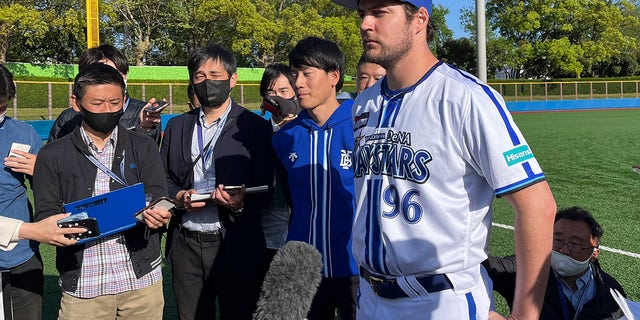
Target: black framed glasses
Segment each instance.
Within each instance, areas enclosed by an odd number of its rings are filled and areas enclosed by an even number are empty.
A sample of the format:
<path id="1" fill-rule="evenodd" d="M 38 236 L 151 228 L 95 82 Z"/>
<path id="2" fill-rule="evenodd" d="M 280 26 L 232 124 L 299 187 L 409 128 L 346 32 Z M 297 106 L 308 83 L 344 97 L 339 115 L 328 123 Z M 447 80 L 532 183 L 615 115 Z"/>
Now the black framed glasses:
<path id="1" fill-rule="evenodd" d="M 553 250 L 559 252 L 565 246 L 566 246 L 568 251 L 573 254 L 576 255 L 580 253 L 584 250 L 593 250 L 594 246 L 583 247 L 578 244 L 570 242 L 565 242 L 564 240 L 558 239 L 554 239 L 553 242 Z"/>

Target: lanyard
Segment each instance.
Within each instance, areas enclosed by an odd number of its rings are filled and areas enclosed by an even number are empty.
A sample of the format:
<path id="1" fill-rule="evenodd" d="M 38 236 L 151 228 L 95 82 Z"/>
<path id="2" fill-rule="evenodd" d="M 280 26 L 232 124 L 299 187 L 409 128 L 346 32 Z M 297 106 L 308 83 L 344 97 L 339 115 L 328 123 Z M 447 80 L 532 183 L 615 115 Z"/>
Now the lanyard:
<path id="1" fill-rule="evenodd" d="M 124 169 L 125 153 L 123 149 L 122 158 L 119 166 L 121 172 L 122 178 L 119 177 L 103 164 L 94 156 L 90 154 L 83 153 L 86 158 L 90 161 L 99 169 L 105 173 L 109 176 L 114 180 L 124 186 L 128 186 L 125 180 Z"/>
<path id="2" fill-rule="evenodd" d="M 569 320 L 570 319 L 569 314 L 569 309 L 567 303 L 568 298 L 566 296 L 562 288 L 561 280 L 556 278 L 556 284 L 559 295 L 560 300 L 564 319 Z M 551 275 L 554 276 L 556 275 Z"/>
<path id="3" fill-rule="evenodd" d="M 197 134 L 198 138 L 198 144 L 200 152 L 200 157 L 202 161 L 203 168 L 203 172 L 206 172 L 206 164 L 213 152 L 213 147 L 212 142 L 217 140 L 226 122 L 226 117 L 218 119 L 218 126 L 214 134 L 205 146 L 203 146 L 204 139 L 203 136 L 203 126 L 200 120 L 197 122 L 198 130 Z"/>

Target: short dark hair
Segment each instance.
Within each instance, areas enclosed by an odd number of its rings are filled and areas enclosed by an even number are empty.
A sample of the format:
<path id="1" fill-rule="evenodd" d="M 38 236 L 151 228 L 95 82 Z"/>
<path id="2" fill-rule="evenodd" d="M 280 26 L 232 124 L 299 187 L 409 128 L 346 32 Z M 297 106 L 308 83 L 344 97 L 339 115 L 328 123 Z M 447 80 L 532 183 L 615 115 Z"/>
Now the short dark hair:
<path id="1" fill-rule="evenodd" d="M 321 69 L 327 72 L 338 70 L 340 74 L 339 80 L 336 86 L 336 92 L 340 91 L 344 82 L 344 73 L 345 57 L 338 45 L 331 41 L 315 37 L 308 37 L 298 42 L 294 48 L 289 54 L 289 63 L 292 68 L 298 68 L 305 65 Z"/>
<path id="2" fill-rule="evenodd" d="M 124 80 L 118 71 L 111 66 L 101 63 L 94 63 L 85 67 L 76 75 L 73 86 L 73 93 L 79 101 L 86 93 L 87 87 L 92 85 L 113 84 L 118 85 L 122 90 L 124 96 L 126 88 L 125 85 Z"/>
<path id="3" fill-rule="evenodd" d="M 411 21 L 416 14 L 418 12 L 419 8 L 408 2 L 403 2 L 402 4 L 405 11 L 405 13 L 407 21 Z M 427 26 L 427 42 L 430 43 L 435 35 L 435 32 L 439 29 L 435 23 L 434 24 L 433 20 L 431 16 L 429 16 L 429 20 Z"/>
<path id="4" fill-rule="evenodd" d="M 4 64 L 0 64 L 0 104 L 10 100 L 14 98 L 16 94 L 16 89 L 12 74 Z"/>
<path id="5" fill-rule="evenodd" d="M 577 206 L 572 207 L 563 209 L 557 212 L 555 218 L 554 223 L 562 219 L 572 220 L 573 221 L 584 221 L 588 225 L 590 229 L 591 235 L 595 238 L 598 245 L 600 244 L 600 240 L 604 232 L 600 224 L 598 223 L 590 212 L 582 208 Z"/>
<path id="6" fill-rule="evenodd" d="M 260 83 L 260 87 L 259 92 L 262 97 L 266 96 L 267 92 L 272 85 L 274 81 L 282 75 L 286 77 L 289 82 L 294 90 L 296 92 L 295 84 L 295 80 L 291 73 L 291 69 L 287 66 L 283 64 L 272 64 L 265 67 L 263 75 Z"/>
<path id="7" fill-rule="evenodd" d="M 356 68 L 359 68 L 362 64 L 371 62 L 369 60 L 368 62 L 367 56 L 364 52 L 360 57 L 357 64 Z"/>
<path id="8" fill-rule="evenodd" d="M 237 63 L 235 57 L 229 50 L 222 46 L 215 43 L 211 43 L 205 47 L 196 48 L 189 57 L 188 64 L 188 69 L 190 80 L 193 80 L 193 76 L 200 66 L 210 59 L 220 62 L 230 77 L 237 71 Z"/>
<path id="9" fill-rule="evenodd" d="M 102 60 L 107 59 L 113 62 L 117 70 L 124 75 L 128 74 L 129 68 L 129 64 L 125 55 L 119 50 L 113 46 L 108 44 L 103 44 L 97 47 L 90 48 L 86 50 L 81 54 L 78 66 L 79 72 L 90 65 L 101 61 Z"/>

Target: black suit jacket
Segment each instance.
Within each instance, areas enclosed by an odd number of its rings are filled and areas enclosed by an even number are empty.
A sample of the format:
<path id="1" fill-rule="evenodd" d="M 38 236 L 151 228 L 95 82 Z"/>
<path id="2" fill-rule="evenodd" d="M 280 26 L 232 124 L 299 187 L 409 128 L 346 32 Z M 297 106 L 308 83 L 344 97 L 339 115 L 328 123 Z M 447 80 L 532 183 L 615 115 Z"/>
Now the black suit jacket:
<path id="1" fill-rule="evenodd" d="M 216 184 L 253 186 L 266 185 L 271 186 L 273 181 L 273 165 L 271 141 L 271 127 L 270 123 L 254 113 L 232 102 L 228 117 L 213 150 L 216 179 Z M 265 193 L 247 194 L 244 199 L 244 212 L 238 216 L 225 207 L 218 205 L 218 210 L 225 232 L 223 246 L 220 252 L 228 252 L 231 259 L 225 259 L 231 268 L 237 268 L 236 271 L 256 269 L 255 263 L 262 263 L 265 245 L 261 221 L 261 210 L 267 206 L 271 197 L 270 192 Z M 192 139 L 200 109 L 196 109 L 171 119 L 167 124 L 161 146 L 161 153 L 166 172 L 169 197 L 174 198 L 179 191 L 193 189 L 193 162 L 191 156 Z M 179 209 L 170 224 L 167 245 L 167 253 L 170 257 L 172 244 L 177 232 L 182 213 Z"/>

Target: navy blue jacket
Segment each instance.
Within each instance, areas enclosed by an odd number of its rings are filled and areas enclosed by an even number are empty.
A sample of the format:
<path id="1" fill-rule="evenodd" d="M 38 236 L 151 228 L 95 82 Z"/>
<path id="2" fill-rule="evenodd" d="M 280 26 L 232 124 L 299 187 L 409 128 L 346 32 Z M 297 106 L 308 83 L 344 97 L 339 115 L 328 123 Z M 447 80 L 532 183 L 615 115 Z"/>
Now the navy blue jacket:
<path id="1" fill-rule="evenodd" d="M 215 163 L 216 183 L 227 185 L 239 185 L 243 184 L 247 187 L 266 185 L 272 186 L 274 172 L 271 145 L 271 127 L 270 123 L 254 113 L 232 102 L 230 112 L 223 128 L 214 146 L 213 157 Z M 223 249 L 234 254 L 226 262 L 232 264 L 231 268 L 237 271 L 244 270 L 250 272 L 256 267 L 256 263 L 262 263 L 264 251 L 266 247 L 261 222 L 261 210 L 266 208 L 271 198 L 270 192 L 245 195 L 243 215 L 237 216 L 226 207 L 218 206 L 221 221 L 225 229 Z M 170 198 L 174 198 L 179 191 L 193 189 L 193 162 L 191 158 L 191 149 L 193 133 L 200 110 L 195 109 L 169 120 L 167 124 L 161 146 L 161 154 L 164 164 Z M 177 217 L 171 218 L 167 243 L 167 256 L 170 256 L 173 241 L 179 226 L 181 210 L 176 210 Z"/>
<path id="2" fill-rule="evenodd" d="M 595 296 L 583 306 L 581 312 L 576 319 L 585 320 L 608 319 L 615 315 L 621 315 L 619 307 L 610 294 L 610 288 L 617 289 L 622 295 L 626 296 L 621 286 L 616 280 L 601 269 L 597 259 L 591 266 L 593 271 L 596 288 Z M 487 270 L 494 284 L 494 290 L 501 294 L 507 302 L 510 308 L 512 307 L 514 296 L 516 273 L 516 261 L 515 256 L 510 256 L 502 258 L 490 256 L 483 264 Z M 549 320 L 566 320 L 562 305 L 567 306 L 568 319 L 574 319 L 576 311 L 572 304 L 558 288 L 558 281 L 552 271 L 550 272 L 540 319 Z"/>

